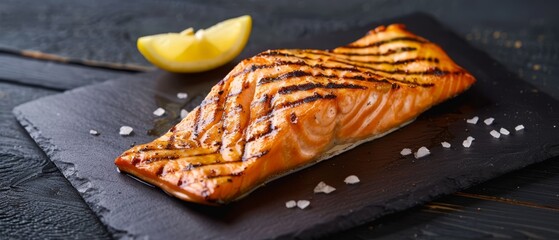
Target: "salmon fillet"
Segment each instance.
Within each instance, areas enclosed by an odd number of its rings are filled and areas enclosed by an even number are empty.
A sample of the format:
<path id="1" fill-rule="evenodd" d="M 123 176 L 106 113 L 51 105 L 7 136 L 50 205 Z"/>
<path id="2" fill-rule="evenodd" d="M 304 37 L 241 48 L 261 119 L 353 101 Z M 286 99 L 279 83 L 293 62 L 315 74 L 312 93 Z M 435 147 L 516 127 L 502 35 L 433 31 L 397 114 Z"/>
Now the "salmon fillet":
<path id="1" fill-rule="evenodd" d="M 362 38 L 348 45 L 331 50 L 269 50 L 241 62 L 222 80 L 213 87 L 207 97 L 179 123 L 162 136 L 152 142 L 130 148 L 114 161 L 119 169 L 157 186 L 182 200 L 211 205 L 226 203 L 240 198 L 266 182 L 282 175 L 307 166 L 345 151 L 359 144 L 383 135 L 411 121 L 427 109 L 468 89 L 476 81 L 473 76 L 453 62 L 439 46 L 409 32 L 400 24 L 394 24 L 386 27 L 382 26 L 370 31 Z"/>

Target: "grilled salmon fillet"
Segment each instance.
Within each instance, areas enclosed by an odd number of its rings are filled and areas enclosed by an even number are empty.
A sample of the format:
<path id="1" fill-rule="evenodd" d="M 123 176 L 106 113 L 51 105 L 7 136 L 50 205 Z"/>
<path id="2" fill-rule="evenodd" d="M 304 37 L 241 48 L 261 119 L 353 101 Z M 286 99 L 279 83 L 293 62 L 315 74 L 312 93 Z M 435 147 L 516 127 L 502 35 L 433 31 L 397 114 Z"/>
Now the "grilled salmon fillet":
<path id="1" fill-rule="evenodd" d="M 394 130 L 411 121 L 427 109 L 468 89 L 476 81 L 473 76 L 453 62 L 439 46 L 409 32 L 400 24 L 394 24 L 386 27 L 382 26 L 370 31 L 362 38 L 348 45 L 331 50 L 269 50 L 241 62 L 222 80 L 213 87 L 207 97 L 179 123 L 162 136 L 152 142 L 130 148 L 114 161 L 119 169 L 146 181 L 185 201 L 214 205 L 226 203 L 240 198 L 266 182 L 282 175 L 325 159 Z"/>

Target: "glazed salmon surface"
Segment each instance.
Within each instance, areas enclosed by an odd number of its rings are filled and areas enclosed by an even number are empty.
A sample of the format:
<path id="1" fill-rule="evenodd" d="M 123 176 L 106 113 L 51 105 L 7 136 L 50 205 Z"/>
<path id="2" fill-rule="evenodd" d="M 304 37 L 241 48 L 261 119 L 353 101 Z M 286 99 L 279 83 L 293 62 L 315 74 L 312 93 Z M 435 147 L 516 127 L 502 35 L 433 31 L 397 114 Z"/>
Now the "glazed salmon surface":
<path id="1" fill-rule="evenodd" d="M 153 142 L 131 148 L 114 161 L 119 169 L 140 178 L 183 200 L 205 204 L 222 204 L 240 198 L 264 183 L 284 174 L 338 154 L 363 142 L 387 133 L 411 121 L 427 109 L 468 89 L 475 81 L 473 76 L 453 62 L 439 46 L 409 32 L 400 23 L 378 27 L 362 38 L 348 45 L 328 51 L 320 50 L 269 50 L 239 63 L 226 77 L 213 87 L 200 106 L 191 111 L 181 122 Z"/>

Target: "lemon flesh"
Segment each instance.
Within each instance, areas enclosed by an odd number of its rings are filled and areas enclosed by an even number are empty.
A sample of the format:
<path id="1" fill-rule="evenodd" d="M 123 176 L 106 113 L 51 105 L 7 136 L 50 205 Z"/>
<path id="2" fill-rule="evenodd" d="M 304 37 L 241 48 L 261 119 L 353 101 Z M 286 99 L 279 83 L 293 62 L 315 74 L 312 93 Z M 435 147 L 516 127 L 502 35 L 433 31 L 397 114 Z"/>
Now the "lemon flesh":
<path id="1" fill-rule="evenodd" d="M 229 62 L 241 53 L 249 39 L 252 25 L 252 20 L 250 16 L 246 15 L 240 17 L 229 19 L 221 22 L 207 29 L 201 29 L 195 32 L 192 28 L 187 29 L 179 33 L 170 33 L 153 35 L 140 37 L 137 42 L 137 46 L 141 54 L 151 63 L 162 69 L 173 72 L 191 73 L 207 71 L 223 65 Z"/>

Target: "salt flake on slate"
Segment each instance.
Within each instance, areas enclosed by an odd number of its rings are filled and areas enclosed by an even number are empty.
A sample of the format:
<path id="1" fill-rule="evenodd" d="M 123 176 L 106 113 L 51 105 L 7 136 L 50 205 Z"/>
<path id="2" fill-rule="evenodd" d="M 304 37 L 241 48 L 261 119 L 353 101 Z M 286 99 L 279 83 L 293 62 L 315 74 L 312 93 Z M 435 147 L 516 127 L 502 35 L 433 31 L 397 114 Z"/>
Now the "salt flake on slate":
<path id="1" fill-rule="evenodd" d="M 286 208 L 293 208 L 298 205 L 297 204 L 294 200 L 289 200 L 291 201 L 287 201 L 285 204 Z"/>
<path id="2" fill-rule="evenodd" d="M 492 118 L 488 118 L 484 120 L 484 123 L 487 125 L 491 125 L 494 121 L 496 119 Z"/>
<path id="3" fill-rule="evenodd" d="M 323 193 L 328 194 L 336 190 L 335 188 L 326 184 L 322 181 L 314 188 L 314 193 Z"/>
<path id="4" fill-rule="evenodd" d="M 450 148 L 451 146 L 451 144 L 447 142 L 441 142 L 442 147 L 446 148 Z"/>
<path id="5" fill-rule="evenodd" d="M 310 205 L 310 201 L 306 200 L 298 200 L 297 203 L 297 207 L 301 208 L 299 209 L 304 209 L 308 207 Z"/>
<path id="6" fill-rule="evenodd" d="M 93 135 L 94 136 L 98 136 L 99 135 L 99 131 L 98 133 L 97 131 L 92 129 L 93 130 L 89 130 L 89 134 Z"/>
<path id="7" fill-rule="evenodd" d="M 180 114 L 181 119 L 185 118 L 188 114 L 189 112 L 187 110 L 183 109 L 181 109 Z"/>
<path id="8" fill-rule="evenodd" d="M 418 150 L 414 155 L 416 159 L 417 159 L 421 158 L 430 154 L 430 153 L 429 149 L 423 146 L 418 149 Z"/>
<path id="9" fill-rule="evenodd" d="M 186 99 L 188 96 L 188 94 L 183 92 L 179 92 L 178 94 L 177 92 L 177 98 L 182 99 Z"/>
<path id="10" fill-rule="evenodd" d="M 402 149 L 400 153 L 402 156 L 406 156 L 412 154 L 412 150 L 408 148 L 403 148 L 405 149 Z"/>
<path id="11" fill-rule="evenodd" d="M 524 129 L 524 126 L 523 125 L 519 125 L 514 128 L 516 129 L 514 130 L 519 131 Z"/>
<path id="12" fill-rule="evenodd" d="M 157 116 L 163 116 L 161 115 L 165 114 L 165 110 L 164 109 L 159 107 L 160 108 L 158 108 L 152 113 Z"/>
<path id="13" fill-rule="evenodd" d="M 477 123 L 479 119 L 479 117 L 477 116 L 474 117 L 470 119 L 467 119 L 466 122 L 472 124 L 477 124 Z"/>
<path id="14" fill-rule="evenodd" d="M 470 136 L 468 136 L 466 140 L 464 140 L 462 145 L 467 148 L 469 148 L 471 145 L 473 141 L 474 140 L 476 139 Z"/>
<path id="15" fill-rule="evenodd" d="M 500 138 L 500 135 L 502 135 L 498 132 L 494 130 L 493 129 L 490 133 L 492 137 L 493 136 L 495 138 Z"/>
<path id="16" fill-rule="evenodd" d="M 509 135 L 510 133 L 507 129 L 503 128 L 502 128 L 498 131 L 502 134 L 505 135 Z"/>
<path id="17" fill-rule="evenodd" d="M 355 184 L 360 182 L 360 180 L 357 176 L 353 175 L 349 175 L 351 176 L 346 177 L 344 181 L 347 184 Z"/>
<path id="18" fill-rule="evenodd" d="M 121 126 L 119 132 L 120 135 L 125 136 L 129 135 L 133 132 L 133 128 L 128 126 Z"/>

